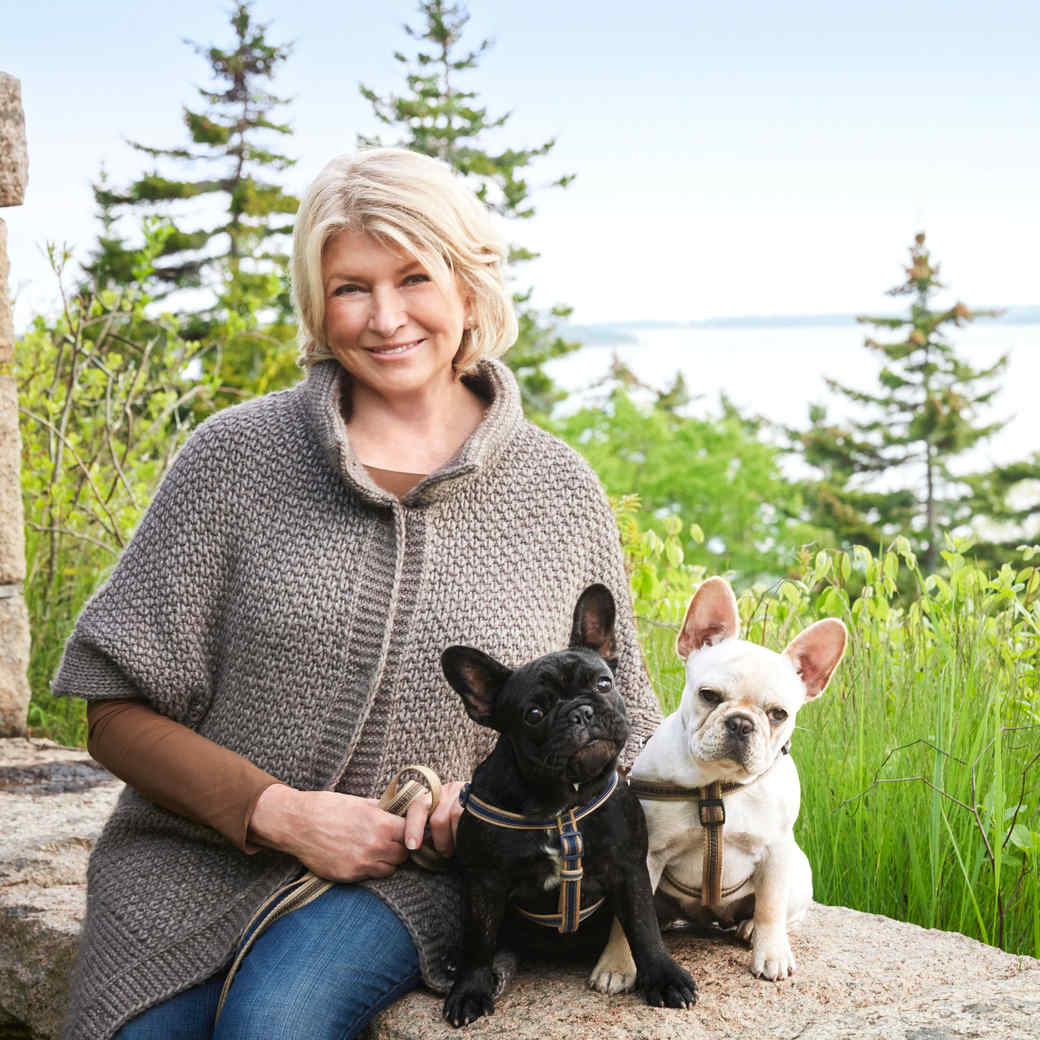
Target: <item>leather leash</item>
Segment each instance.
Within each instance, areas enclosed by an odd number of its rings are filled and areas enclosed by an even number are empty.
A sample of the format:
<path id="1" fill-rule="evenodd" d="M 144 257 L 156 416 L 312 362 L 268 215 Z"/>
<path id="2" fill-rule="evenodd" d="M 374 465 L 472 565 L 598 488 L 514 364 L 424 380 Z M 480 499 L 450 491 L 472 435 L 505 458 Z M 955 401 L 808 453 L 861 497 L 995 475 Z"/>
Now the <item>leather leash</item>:
<path id="1" fill-rule="evenodd" d="M 724 891 L 722 887 L 724 840 L 723 830 L 726 819 L 724 796 L 738 789 L 745 789 L 755 783 L 770 771 L 782 755 L 789 754 L 790 745 L 789 741 L 783 747 L 772 765 L 746 784 L 716 781 L 702 787 L 691 788 L 665 782 L 629 778 L 629 789 L 640 799 L 652 801 L 697 801 L 699 821 L 705 832 L 705 841 L 702 874 L 702 888 L 698 889 L 680 884 L 666 869 L 665 876 L 670 884 L 682 893 L 697 898 L 704 907 L 715 907 L 745 884 L 747 879 Z"/>
<path id="2" fill-rule="evenodd" d="M 227 973 L 218 1002 L 214 1023 L 219 1018 L 234 978 L 243 960 L 258 937 L 278 919 L 312 902 L 336 883 L 308 872 L 279 887 L 258 909 L 243 930 L 238 951 Z M 380 809 L 403 817 L 414 798 L 428 791 L 431 798 L 431 813 L 438 805 L 441 794 L 441 783 L 436 773 L 424 766 L 410 765 L 401 770 L 391 781 L 378 802 Z M 446 870 L 447 860 L 432 848 L 424 845 L 410 854 L 410 858 L 419 866 L 433 870 Z"/>
<path id="3" fill-rule="evenodd" d="M 483 822 L 500 828 L 520 830 L 556 830 L 559 835 L 563 864 L 557 914 L 538 914 L 519 907 L 514 907 L 521 915 L 545 927 L 553 927 L 562 934 L 573 932 L 604 903 L 602 898 L 589 906 L 581 908 L 581 884 L 583 877 L 583 839 L 578 822 L 597 810 L 611 797 L 619 783 L 618 773 L 613 772 L 604 790 L 588 803 L 548 818 L 536 818 L 501 809 L 471 794 L 468 783 L 459 795 L 464 809 Z"/>

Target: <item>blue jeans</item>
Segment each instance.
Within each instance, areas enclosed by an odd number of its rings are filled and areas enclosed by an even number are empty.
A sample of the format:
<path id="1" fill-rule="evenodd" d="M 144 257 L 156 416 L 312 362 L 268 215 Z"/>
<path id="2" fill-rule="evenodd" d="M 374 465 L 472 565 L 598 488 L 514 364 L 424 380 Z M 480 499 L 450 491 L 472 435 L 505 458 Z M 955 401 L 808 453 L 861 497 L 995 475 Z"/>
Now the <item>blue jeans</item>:
<path id="1" fill-rule="evenodd" d="M 377 1012 L 419 984 L 418 956 L 407 930 L 388 906 L 375 894 L 356 885 L 336 885 L 311 903 L 278 919 L 258 938 L 240 966 L 217 1024 L 214 1019 L 224 976 L 220 974 L 143 1012 L 117 1032 L 115 1040 L 311 1040 L 343 1040 L 356 1036 Z"/>

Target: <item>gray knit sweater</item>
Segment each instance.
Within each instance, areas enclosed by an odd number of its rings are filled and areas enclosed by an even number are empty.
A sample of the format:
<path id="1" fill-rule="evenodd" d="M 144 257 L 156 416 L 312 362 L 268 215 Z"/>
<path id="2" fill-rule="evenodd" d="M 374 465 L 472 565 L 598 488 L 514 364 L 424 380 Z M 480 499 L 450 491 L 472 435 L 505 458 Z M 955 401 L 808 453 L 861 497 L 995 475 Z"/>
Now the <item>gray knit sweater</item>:
<path id="1" fill-rule="evenodd" d="M 315 366 L 299 386 L 225 411 L 204 423 L 182 449 L 113 573 L 85 608 L 66 647 L 53 692 L 90 699 L 143 697 L 157 710 L 247 757 L 291 786 L 376 796 L 405 763 L 425 763 L 446 779 L 466 778 L 490 748 L 494 734 L 472 723 L 439 672 L 439 654 L 448 644 L 470 643 L 513 665 L 565 645 L 577 596 L 592 581 L 609 585 L 619 605 L 620 685 L 628 703 L 634 745 L 650 733 L 660 717 L 636 641 L 619 545 L 609 507 L 594 475 L 574 451 L 523 419 L 516 382 L 499 362 L 484 362 L 469 383 L 489 403 L 484 420 L 452 460 L 399 500 L 375 486 L 350 447 L 340 412 L 341 368 L 330 360 Z M 73 1040 L 104 1040 L 140 1011 L 209 977 L 228 963 L 241 930 L 259 904 L 300 867 L 291 857 L 269 850 L 246 856 L 212 829 L 166 811 L 126 789 L 90 857 L 87 916 L 64 1035 Z M 405 866 L 387 879 L 367 883 L 397 912 L 416 943 L 426 984 L 446 989 L 442 958 L 458 939 L 459 880 Z"/>

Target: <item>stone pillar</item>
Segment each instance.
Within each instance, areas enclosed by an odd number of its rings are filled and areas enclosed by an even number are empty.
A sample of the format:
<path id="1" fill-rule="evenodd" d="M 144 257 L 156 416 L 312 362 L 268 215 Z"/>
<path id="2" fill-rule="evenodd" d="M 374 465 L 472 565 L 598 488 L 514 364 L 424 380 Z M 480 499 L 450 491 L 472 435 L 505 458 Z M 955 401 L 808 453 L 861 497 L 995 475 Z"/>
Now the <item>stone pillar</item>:
<path id="1" fill-rule="evenodd" d="M 11 364 L 15 344 L 8 281 L 9 272 L 6 248 L 6 225 L 0 219 L 0 737 L 26 735 L 29 691 L 26 673 L 29 653 L 29 624 L 23 593 L 23 584 L 26 572 L 20 475 L 20 446 L 16 386 Z M 19 205 L 23 202 L 27 178 L 27 150 L 19 80 L 0 71 L 0 207 Z"/>

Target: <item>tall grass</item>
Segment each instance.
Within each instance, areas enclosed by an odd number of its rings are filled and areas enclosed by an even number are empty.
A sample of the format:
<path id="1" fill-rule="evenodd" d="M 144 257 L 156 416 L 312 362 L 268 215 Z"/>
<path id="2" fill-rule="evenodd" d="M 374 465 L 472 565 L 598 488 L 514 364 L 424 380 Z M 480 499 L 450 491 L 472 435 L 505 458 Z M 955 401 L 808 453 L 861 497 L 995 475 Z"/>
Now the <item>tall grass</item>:
<path id="1" fill-rule="evenodd" d="M 1011 952 L 1040 956 L 1040 573 L 1029 562 L 1031 550 L 1023 550 L 1023 567 L 987 575 L 965 556 L 966 544 L 949 541 L 942 575 L 924 578 L 905 540 L 897 539 L 892 549 L 876 557 L 864 549 L 804 557 L 801 576 L 738 597 L 747 638 L 780 650 L 804 627 L 821 616 L 840 616 L 851 628 L 849 649 L 824 696 L 801 710 L 792 750 L 802 782 L 802 807 L 795 834 L 814 868 L 815 899 L 971 936 Z M 702 574 L 686 570 L 664 539 L 647 540 L 621 506 L 620 519 L 631 565 L 648 665 L 666 713 L 677 705 L 684 680 L 673 646 L 686 597 Z M 908 602 L 900 588 L 915 587 L 917 596 Z"/>

